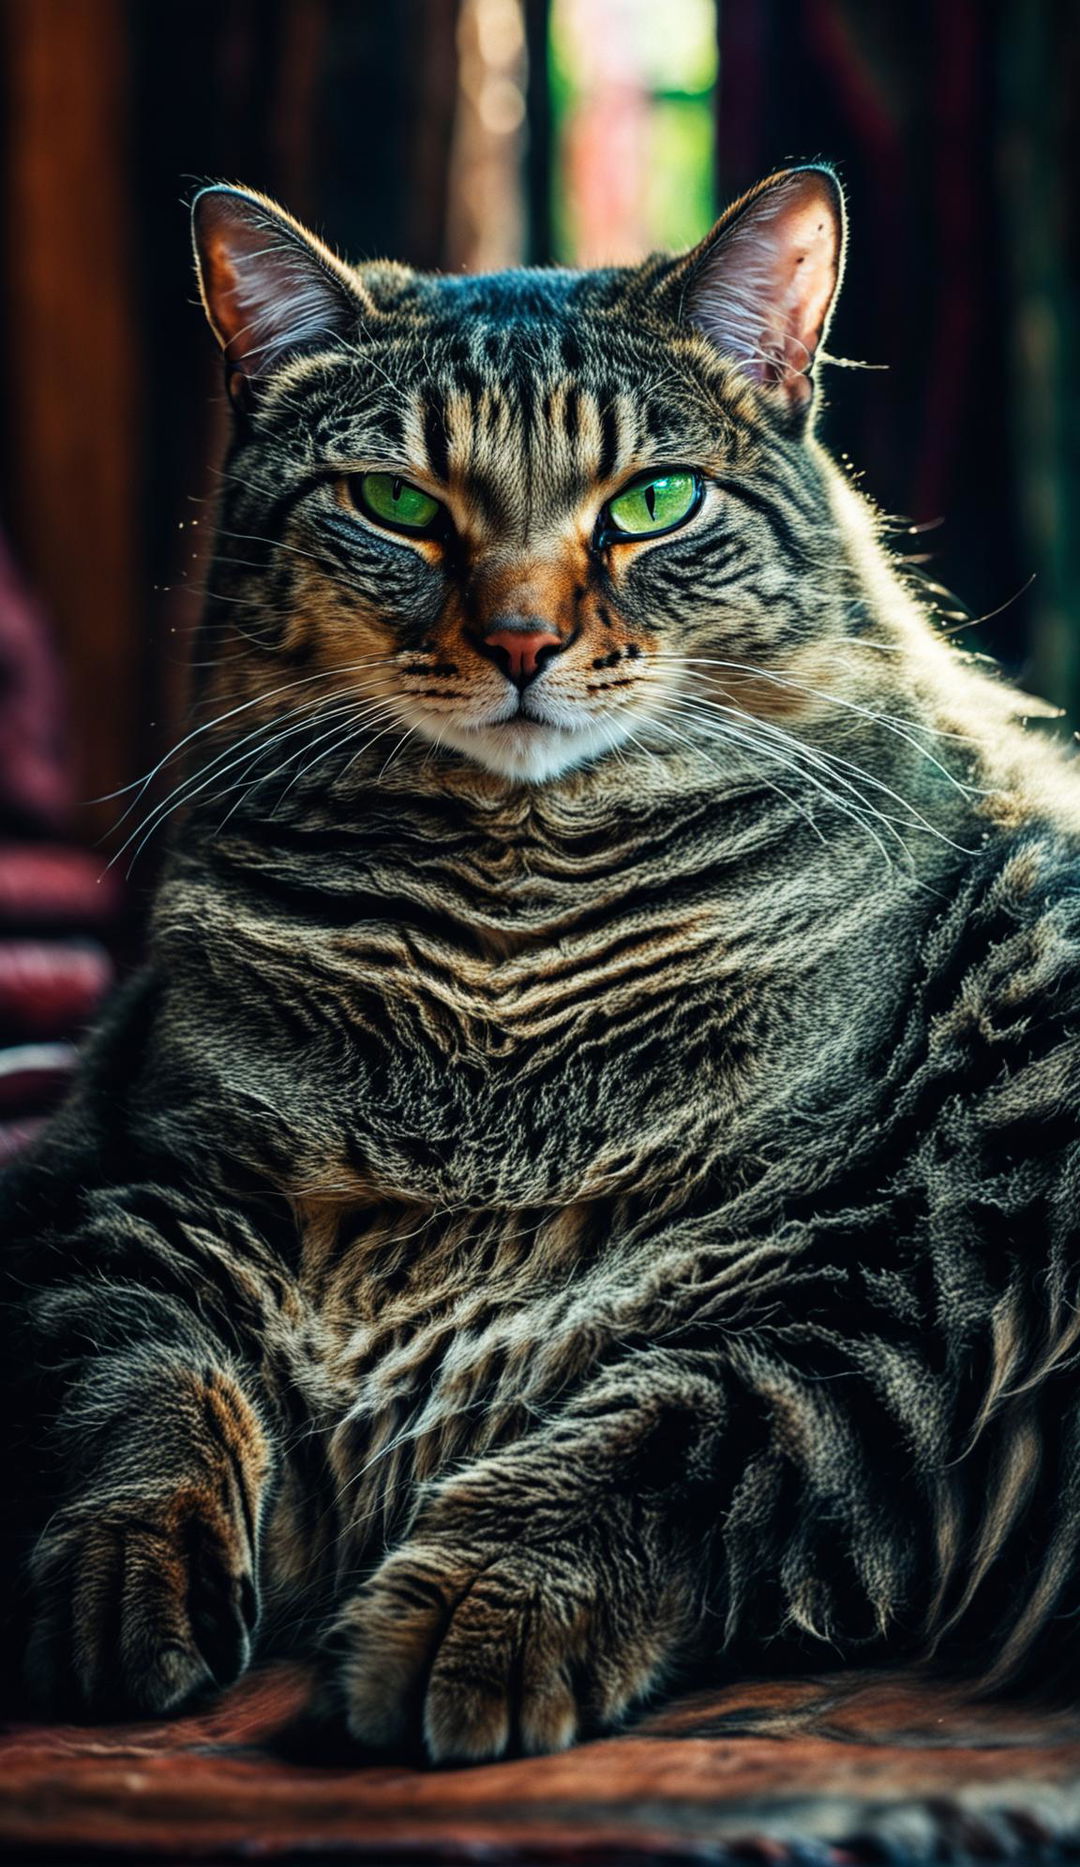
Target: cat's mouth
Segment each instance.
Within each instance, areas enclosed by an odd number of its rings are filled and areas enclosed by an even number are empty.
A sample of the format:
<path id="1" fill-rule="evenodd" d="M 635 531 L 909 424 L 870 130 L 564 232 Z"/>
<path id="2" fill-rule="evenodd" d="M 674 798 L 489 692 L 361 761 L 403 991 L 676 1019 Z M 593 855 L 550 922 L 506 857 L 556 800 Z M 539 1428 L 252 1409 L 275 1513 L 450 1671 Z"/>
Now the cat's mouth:
<path id="1" fill-rule="evenodd" d="M 517 691 L 504 692 L 482 709 L 461 705 L 428 709 L 419 696 L 400 695 L 397 708 L 405 724 L 438 746 L 456 750 L 489 771 L 517 781 L 543 782 L 599 757 L 625 743 L 637 712 L 625 705 L 600 710 L 564 693 L 543 691 L 544 682 Z M 454 694 L 438 698 L 464 700 L 466 696 Z"/>
<path id="2" fill-rule="evenodd" d="M 557 701 L 552 705 L 547 697 L 529 690 L 510 694 L 489 713 L 477 719 L 462 721 L 466 729 L 479 732 L 524 730 L 529 733 L 574 734 L 589 726 L 588 718 L 577 716 L 577 710 Z"/>
<path id="3" fill-rule="evenodd" d="M 520 696 L 512 708 L 493 717 L 472 721 L 445 712 L 434 716 L 410 708 L 409 722 L 434 743 L 456 749 L 489 771 L 514 780 L 542 783 L 603 754 L 622 741 L 626 732 L 621 719 L 588 717 L 554 717 Z"/>
<path id="4" fill-rule="evenodd" d="M 551 720 L 546 716 L 529 708 L 526 697 L 521 695 L 515 711 L 504 717 L 504 723 L 532 728 L 543 728 L 560 732 L 576 729 Z"/>
<path id="5" fill-rule="evenodd" d="M 478 732 L 511 731 L 521 730 L 529 734 L 533 733 L 559 735 L 572 735 L 588 729 L 590 722 L 573 723 L 556 721 L 528 709 L 523 704 L 515 711 L 492 721 L 471 724 L 469 730 Z"/>
<path id="6" fill-rule="evenodd" d="M 476 723 L 472 730 L 485 733 L 496 732 L 512 738 L 521 734 L 527 739 L 548 737 L 555 741 L 569 742 L 583 735 L 591 734 L 596 721 L 584 714 L 573 717 L 560 717 L 556 711 L 548 709 L 542 701 L 530 704 L 529 694 L 521 694 L 513 708 L 491 720 Z"/>

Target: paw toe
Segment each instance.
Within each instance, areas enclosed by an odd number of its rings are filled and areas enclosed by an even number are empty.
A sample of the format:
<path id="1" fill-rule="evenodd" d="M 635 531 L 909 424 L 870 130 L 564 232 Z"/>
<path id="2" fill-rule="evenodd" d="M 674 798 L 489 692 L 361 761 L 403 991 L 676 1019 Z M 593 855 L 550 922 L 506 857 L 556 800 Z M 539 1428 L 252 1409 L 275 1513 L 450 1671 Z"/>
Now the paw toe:
<path id="1" fill-rule="evenodd" d="M 28 1645 L 27 1670 L 38 1700 L 51 1709 L 86 1716 L 165 1715 L 210 1686 L 230 1683 L 249 1662 L 258 1601 L 246 1564 L 229 1562 L 228 1545 L 219 1534 L 167 1507 L 144 1506 L 141 1511 L 76 1508 L 58 1519 L 34 1562 L 39 1607 Z"/>
<path id="2" fill-rule="evenodd" d="M 580 1717 L 577 1699 L 562 1667 L 554 1666 L 537 1672 L 523 1681 L 520 1721 L 520 1738 L 522 1751 L 530 1756 L 556 1752 L 570 1747 L 578 1737 Z"/>
<path id="3" fill-rule="evenodd" d="M 511 1738 L 511 1721 L 509 1700 L 504 1690 L 485 1682 L 444 1674 L 437 1679 L 433 1676 L 424 1707 L 424 1740 L 426 1752 L 433 1764 L 472 1763 L 495 1760 L 506 1754 Z"/>

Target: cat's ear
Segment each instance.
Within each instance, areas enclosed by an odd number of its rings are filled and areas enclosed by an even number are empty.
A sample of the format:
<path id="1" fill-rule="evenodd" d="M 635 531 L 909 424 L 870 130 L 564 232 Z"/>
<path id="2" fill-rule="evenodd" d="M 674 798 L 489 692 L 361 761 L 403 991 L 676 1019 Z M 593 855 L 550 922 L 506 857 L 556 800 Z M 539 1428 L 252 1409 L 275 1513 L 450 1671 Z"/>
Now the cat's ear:
<path id="1" fill-rule="evenodd" d="M 843 269 L 846 224 L 843 197 L 837 178 L 828 167 L 812 165 L 784 171 L 768 178 L 729 210 L 705 240 L 685 258 L 681 271 L 680 316 L 692 323 L 782 407 L 792 413 L 804 409 L 813 394 L 813 363 L 826 334 Z"/>
<path id="2" fill-rule="evenodd" d="M 215 185 L 202 188 L 192 205 L 193 240 L 200 291 L 209 322 L 223 349 L 230 394 L 236 399 L 295 353 L 325 345 L 354 330 L 367 305 L 362 290 L 334 254 L 286 213 L 258 195 L 229 186 Z"/>

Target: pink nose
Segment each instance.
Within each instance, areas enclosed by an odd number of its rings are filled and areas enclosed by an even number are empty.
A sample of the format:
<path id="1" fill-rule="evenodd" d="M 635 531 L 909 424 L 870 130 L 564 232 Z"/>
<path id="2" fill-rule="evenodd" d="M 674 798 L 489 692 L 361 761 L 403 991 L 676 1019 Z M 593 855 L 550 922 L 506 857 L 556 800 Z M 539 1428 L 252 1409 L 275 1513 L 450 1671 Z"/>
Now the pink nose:
<path id="1" fill-rule="evenodd" d="M 558 650 L 562 645 L 560 637 L 552 631 L 542 629 L 527 631 L 506 627 L 495 630 L 483 637 L 484 648 L 513 682 L 523 685 L 535 678 L 541 667 L 541 658 L 546 652 Z"/>

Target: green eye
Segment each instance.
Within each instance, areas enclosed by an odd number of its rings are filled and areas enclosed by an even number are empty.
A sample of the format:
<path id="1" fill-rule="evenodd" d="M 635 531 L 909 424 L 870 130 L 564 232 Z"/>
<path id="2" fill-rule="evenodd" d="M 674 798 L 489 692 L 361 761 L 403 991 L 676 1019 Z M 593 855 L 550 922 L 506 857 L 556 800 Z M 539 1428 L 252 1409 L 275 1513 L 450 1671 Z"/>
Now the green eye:
<path id="1" fill-rule="evenodd" d="M 614 531 L 630 536 L 654 535 L 674 528 L 692 515 L 700 501 L 701 483 L 697 475 L 689 472 L 673 472 L 639 480 L 612 499 L 607 506 L 607 516 Z"/>
<path id="2" fill-rule="evenodd" d="M 384 472 L 369 472 L 358 477 L 359 504 L 366 515 L 379 524 L 409 532 L 422 532 L 428 530 L 443 509 L 440 502 L 400 476 Z"/>

